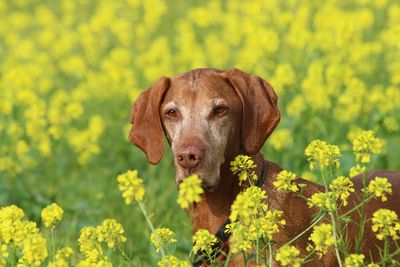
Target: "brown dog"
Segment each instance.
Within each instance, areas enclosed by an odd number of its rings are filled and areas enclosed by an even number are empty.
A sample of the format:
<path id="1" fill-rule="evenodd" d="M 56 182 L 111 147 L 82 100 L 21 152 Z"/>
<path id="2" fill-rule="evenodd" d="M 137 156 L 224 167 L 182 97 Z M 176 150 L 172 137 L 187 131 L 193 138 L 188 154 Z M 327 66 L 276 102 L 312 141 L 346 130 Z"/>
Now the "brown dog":
<path id="1" fill-rule="evenodd" d="M 283 211 L 287 225 L 274 238 L 283 244 L 308 227 L 316 210 L 309 209 L 305 201 L 293 194 L 277 191 L 272 184 L 281 169 L 277 164 L 265 161 L 259 152 L 266 139 L 276 127 L 280 119 L 280 115 L 277 104 L 277 97 L 271 85 L 259 77 L 234 69 L 225 72 L 213 69 L 196 69 L 172 79 L 164 77 L 142 93 L 133 105 L 131 117 L 132 129 L 128 138 L 145 153 L 150 163 L 156 164 L 161 160 L 164 149 L 163 135 L 165 134 L 173 152 L 176 170 L 176 184 L 192 173 L 199 174 L 205 193 L 201 202 L 192 207 L 191 217 L 194 232 L 200 229 L 206 229 L 215 234 L 229 216 L 231 205 L 241 190 L 237 178 L 230 172 L 230 162 L 239 154 L 251 155 L 257 166 L 257 172 L 259 176 L 265 163 L 269 169 L 264 185 L 268 198 L 269 207 Z M 393 195 L 385 202 L 373 201 L 366 207 L 369 218 L 376 209 L 385 207 L 400 212 L 400 174 L 388 171 L 378 171 L 370 175 L 388 177 L 393 185 Z M 376 260 L 378 258 L 377 241 L 368 222 L 365 231 L 364 254 L 368 260 L 369 249 Z M 336 260 L 332 253 L 317 263 L 318 259 L 310 263 L 311 266 L 336 266 Z M 293 244 L 305 255 L 309 232 Z M 322 188 L 305 180 L 300 182 L 307 184 L 305 195 L 308 197 Z M 350 240 L 353 241 L 358 227 L 349 226 Z M 356 188 L 361 188 L 361 178 L 353 178 Z M 353 204 L 353 198 L 348 202 Z"/>

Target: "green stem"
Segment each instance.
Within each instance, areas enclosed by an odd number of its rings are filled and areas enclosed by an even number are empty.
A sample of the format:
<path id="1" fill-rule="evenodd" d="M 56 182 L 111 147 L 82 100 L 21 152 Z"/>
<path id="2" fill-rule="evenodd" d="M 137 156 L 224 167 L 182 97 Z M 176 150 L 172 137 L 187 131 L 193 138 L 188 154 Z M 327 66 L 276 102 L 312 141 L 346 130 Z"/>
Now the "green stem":
<path id="1" fill-rule="evenodd" d="M 385 264 L 387 260 L 388 250 L 388 239 L 389 238 L 385 237 L 384 242 L 384 248 L 383 257 L 384 263 L 383 261 L 383 266 L 387 265 Z"/>
<path id="2" fill-rule="evenodd" d="M 313 223 L 304 230 L 299 234 L 284 245 L 281 247 L 286 246 L 287 246 L 291 244 L 301 237 L 302 236 L 307 232 L 312 229 L 315 225 L 323 219 L 325 214 L 322 214 L 319 218 L 314 221 L 314 223 Z"/>
<path id="3" fill-rule="evenodd" d="M 11 248 L 11 266 L 14 267 L 15 265 L 15 259 L 16 261 L 15 257 L 16 251 L 14 244 L 15 243 L 12 243 Z"/>
<path id="4" fill-rule="evenodd" d="M 272 255 L 272 249 L 271 242 L 268 242 L 269 256 L 269 266 L 272 267 L 272 258 L 273 260 Z"/>
<path id="5" fill-rule="evenodd" d="M 229 250 L 228 254 L 224 263 L 224 267 L 227 267 L 230 261 L 231 254 L 231 250 Z"/>
<path id="6" fill-rule="evenodd" d="M 355 252 L 358 253 L 361 251 L 362 251 L 362 241 L 364 233 L 366 220 L 365 210 L 365 206 L 364 204 L 361 208 L 360 215 L 360 221 L 356 238 L 355 247 Z M 363 188 L 366 188 L 367 184 L 367 179 L 366 172 L 364 172 L 362 179 Z M 370 196 L 364 191 L 363 191 L 362 195 L 363 201 L 361 202 L 362 204 L 365 200 L 369 200 Z"/>
<path id="7" fill-rule="evenodd" d="M 342 267 L 342 263 L 339 252 L 338 247 L 337 241 L 336 226 L 336 222 L 332 211 L 329 211 L 329 214 L 331 219 L 332 227 L 332 231 L 334 239 L 334 248 L 337 260 L 340 267 Z M 322 176 L 325 189 L 325 192 L 328 192 L 328 187 L 325 175 L 325 174 L 320 167 L 320 171 Z"/>
<path id="8" fill-rule="evenodd" d="M 153 225 L 148 216 L 144 206 L 142 203 L 143 202 L 138 202 L 138 204 L 141 210 L 152 233 L 154 233 L 158 239 L 159 239 L 159 238 L 156 232 L 155 233 L 155 229 Z M 164 252 L 163 248 L 160 248 L 160 251 L 163 258 L 165 256 L 165 252 Z"/>
<path id="9" fill-rule="evenodd" d="M 56 239 L 55 235 L 54 226 L 52 226 L 51 229 L 51 238 L 52 254 L 52 258 L 53 262 L 55 259 L 55 255 L 56 251 L 55 253 L 56 245 Z"/>
<path id="10" fill-rule="evenodd" d="M 245 252 L 243 252 L 243 254 L 245 266 L 247 266 L 247 257 Z"/>
<path id="11" fill-rule="evenodd" d="M 334 246 L 335 252 L 338 262 L 339 266 L 342 267 L 342 263 L 338 249 L 337 239 L 336 228 L 336 224 L 335 219 L 332 212 L 329 212 L 331 219 L 333 232 L 334 240 Z"/>
<path id="12" fill-rule="evenodd" d="M 365 199 L 356 206 L 351 209 L 343 214 L 342 214 L 338 217 L 342 218 L 347 216 L 359 208 L 364 205 L 371 200 L 371 197 L 367 197 L 369 198 Z"/>

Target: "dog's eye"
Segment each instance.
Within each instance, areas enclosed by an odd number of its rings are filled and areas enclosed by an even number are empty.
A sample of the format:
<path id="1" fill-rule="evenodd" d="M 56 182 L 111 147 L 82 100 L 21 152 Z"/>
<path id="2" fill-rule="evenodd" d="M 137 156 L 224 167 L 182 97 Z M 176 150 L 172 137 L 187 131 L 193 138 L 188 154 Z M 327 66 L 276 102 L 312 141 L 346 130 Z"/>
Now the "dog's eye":
<path id="1" fill-rule="evenodd" d="M 213 108 L 212 113 L 212 117 L 221 117 L 227 114 L 228 110 L 229 109 L 225 106 L 217 106 Z"/>
<path id="2" fill-rule="evenodd" d="M 178 115 L 177 111 L 174 109 L 169 109 L 165 114 L 168 116 L 166 117 L 172 118 L 176 118 Z"/>

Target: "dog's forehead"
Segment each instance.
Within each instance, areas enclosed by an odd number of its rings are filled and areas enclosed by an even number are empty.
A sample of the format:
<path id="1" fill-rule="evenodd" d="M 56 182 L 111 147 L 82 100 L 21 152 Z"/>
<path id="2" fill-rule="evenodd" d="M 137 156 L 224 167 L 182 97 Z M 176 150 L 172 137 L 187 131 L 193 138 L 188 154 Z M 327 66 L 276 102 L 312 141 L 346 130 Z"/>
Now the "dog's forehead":
<path id="1" fill-rule="evenodd" d="M 236 96 L 236 93 L 223 76 L 216 72 L 212 71 L 192 71 L 172 79 L 170 88 L 168 90 L 165 97 L 164 102 L 171 101 L 183 103 L 188 103 L 194 101 L 199 102 L 199 98 L 203 104 L 211 103 L 215 99 L 229 99 Z"/>

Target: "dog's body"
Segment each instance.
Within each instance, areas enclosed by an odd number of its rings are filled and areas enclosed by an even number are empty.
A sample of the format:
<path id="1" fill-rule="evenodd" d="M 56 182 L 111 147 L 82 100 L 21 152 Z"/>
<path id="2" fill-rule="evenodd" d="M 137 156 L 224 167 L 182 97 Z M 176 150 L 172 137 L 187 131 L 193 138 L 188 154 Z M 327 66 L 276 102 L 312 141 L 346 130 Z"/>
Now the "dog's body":
<path id="1" fill-rule="evenodd" d="M 251 155 L 257 166 L 256 172 L 259 176 L 263 167 L 267 163 L 268 171 L 264 186 L 268 199 L 269 208 L 282 210 L 287 224 L 274 238 L 280 243 L 284 244 L 309 226 L 316 211 L 308 207 L 306 201 L 290 193 L 277 191 L 272 183 L 281 169 L 278 165 L 264 160 L 259 152 L 266 139 L 272 132 L 280 120 L 280 115 L 277 105 L 277 97 L 271 86 L 261 78 L 235 69 L 225 72 L 212 69 L 197 69 L 172 79 L 162 78 L 153 86 L 142 93 L 133 106 L 131 120 L 134 126 L 129 137 L 132 142 L 144 151 L 149 161 L 155 165 L 161 160 L 164 148 L 163 138 L 164 132 L 173 151 L 176 169 L 176 183 L 178 184 L 191 173 L 197 173 L 202 180 L 205 191 L 201 202 L 193 205 L 190 212 L 193 226 L 193 233 L 199 229 L 206 229 L 213 233 L 217 232 L 220 227 L 229 217 L 231 205 L 242 188 L 238 185 L 238 179 L 230 172 L 229 163 L 239 154 Z M 378 171 L 370 175 L 388 177 L 393 185 L 393 195 L 386 202 L 372 201 L 367 208 L 368 217 L 378 208 L 385 207 L 400 213 L 400 174 L 388 171 Z M 376 260 L 379 257 L 375 244 L 380 245 L 372 232 L 369 224 L 366 225 L 364 252 L 367 259 L 369 249 Z M 327 266 L 336 266 L 336 257 L 331 253 L 321 259 L 308 263 L 312 266 L 320 265 Z M 305 194 L 308 198 L 314 193 L 323 189 L 317 185 L 301 179 L 301 182 L 306 184 Z M 293 243 L 305 255 L 309 232 Z M 356 234 L 356 227 L 349 227 L 350 239 L 352 242 Z M 356 188 L 361 189 L 361 178 L 357 177 L 352 179 Z M 356 195 L 349 200 L 350 205 L 355 201 Z"/>

